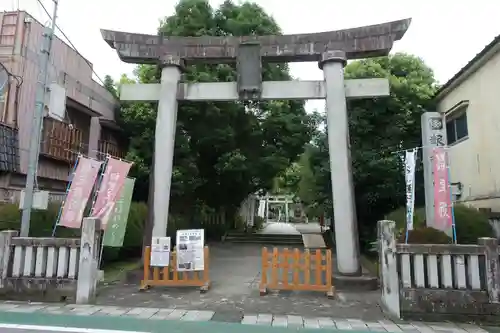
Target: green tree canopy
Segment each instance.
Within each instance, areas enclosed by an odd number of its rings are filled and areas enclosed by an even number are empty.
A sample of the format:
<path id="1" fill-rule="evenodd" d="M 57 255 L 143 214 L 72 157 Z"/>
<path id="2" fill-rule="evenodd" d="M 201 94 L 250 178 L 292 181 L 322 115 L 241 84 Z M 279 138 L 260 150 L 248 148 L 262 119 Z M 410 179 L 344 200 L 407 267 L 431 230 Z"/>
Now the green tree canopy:
<path id="1" fill-rule="evenodd" d="M 436 83 L 433 72 L 422 60 L 414 56 L 405 54 L 396 54 L 390 56 L 352 62 L 345 67 L 345 78 L 367 78 L 380 77 L 389 79 L 391 92 L 390 97 L 348 101 L 348 106 L 353 169 L 358 220 L 362 240 L 372 234 L 377 220 L 389 212 L 405 203 L 404 177 L 401 159 L 402 150 L 421 146 L 420 123 L 421 114 L 426 110 L 432 109 L 432 98 L 436 90 Z M 327 206 L 331 208 L 331 187 L 327 140 L 325 132 L 317 138 L 311 151 L 310 164 L 313 168 L 320 202 L 328 202 Z M 417 169 L 417 205 L 424 199 L 420 168 Z"/>
<path id="2" fill-rule="evenodd" d="M 211 207 L 235 208 L 249 194 L 260 189 L 270 189 L 273 184 L 273 178 L 284 171 L 302 152 L 305 144 L 310 140 L 314 127 L 314 121 L 305 112 L 303 102 L 293 101 L 274 101 L 270 102 L 179 102 L 172 188 L 171 211 L 191 209 L 192 205 L 200 201 Z M 161 21 L 159 33 L 168 36 L 199 36 L 206 35 L 229 36 L 281 34 L 280 29 L 272 17 L 266 14 L 257 4 L 245 2 L 238 5 L 229 0 L 214 10 L 206 0 L 181 0 L 175 8 L 175 14 Z M 152 103 L 123 104 L 121 115 L 121 123 L 130 140 L 128 158 L 135 162 L 132 172 L 137 179 L 136 199 L 145 199 L 147 192 L 148 175 L 150 171 L 155 127 L 156 105 Z M 216 64 L 195 64 L 187 67 L 182 80 L 192 82 L 224 82 L 236 80 L 235 65 Z M 263 80 L 291 80 L 287 64 L 263 64 Z M 159 82 L 159 71 L 156 66 L 141 65 L 135 70 L 136 80 L 141 83 Z"/>

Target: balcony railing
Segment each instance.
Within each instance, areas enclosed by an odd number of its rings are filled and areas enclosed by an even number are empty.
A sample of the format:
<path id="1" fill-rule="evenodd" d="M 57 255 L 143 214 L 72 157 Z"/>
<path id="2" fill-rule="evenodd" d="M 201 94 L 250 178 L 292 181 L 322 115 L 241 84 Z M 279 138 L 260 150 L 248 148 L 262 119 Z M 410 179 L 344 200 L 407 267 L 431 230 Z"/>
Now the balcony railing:
<path id="1" fill-rule="evenodd" d="M 109 155 L 116 158 L 124 158 L 125 156 L 125 152 L 119 148 L 120 147 L 116 144 L 105 140 L 99 140 L 98 143 L 98 159 L 103 160 L 105 159 L 107 155 Z"/>
<path id="2" fill-rule="evenodd" d="M 44 120 L 43 134 L 40 149 L 40 154 L 71 164 L 75 162 L 79 153 L 84 153 L 83 135 L 82 131 L 63 122 L 47 117 Z"/>

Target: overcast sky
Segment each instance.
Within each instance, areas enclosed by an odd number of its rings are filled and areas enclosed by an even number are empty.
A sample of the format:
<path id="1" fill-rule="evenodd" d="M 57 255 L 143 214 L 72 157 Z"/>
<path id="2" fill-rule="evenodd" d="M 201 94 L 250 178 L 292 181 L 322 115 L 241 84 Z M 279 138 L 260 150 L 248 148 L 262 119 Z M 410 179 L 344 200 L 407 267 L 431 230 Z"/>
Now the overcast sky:
<path id="1" fill-rule="evenodd" d="M 350 0 L 346 1 L 332 0 L 254 0 L 274 17 L 285 33 L 307 33 L 341 29 L 385 22 L 409 17 L 413 19 L 410 28 L 402 40 L 396 43 L 393 52 L 406 52 L 420 56 L 436 72 L 436 77 L 441 83 L 445 82 L 487 45 L 494 37 L 500 34 L 500 0 Z M 142 33 L 155 34 L 160 18 L 172 14 L 177 0 L 59 0 L 58 26 L 62 29 L 79 51 L 94 65 L 94 69 L 102 79 L 107 73 L 116 79 L 123 73 L 131 73 L 133 66 L 121 63 L 116 54 L 101 38 L 100 28 Z M 36 0 L 1 0 L 0 10 L 24 9 L 43 23 L 48 22 L 48 18 L 43 12 Z M 291 66 L 293 76 L 311 80 L 322 79 L 322 74 L 315 63 L 296 63 Z M 51 12 L 53 0 L 41 0 Z M 321 108 L 323 104 L 314 102 L 307 108 Z M 216 6 L 224 0 L 211 0 L 211 4 Z"/>

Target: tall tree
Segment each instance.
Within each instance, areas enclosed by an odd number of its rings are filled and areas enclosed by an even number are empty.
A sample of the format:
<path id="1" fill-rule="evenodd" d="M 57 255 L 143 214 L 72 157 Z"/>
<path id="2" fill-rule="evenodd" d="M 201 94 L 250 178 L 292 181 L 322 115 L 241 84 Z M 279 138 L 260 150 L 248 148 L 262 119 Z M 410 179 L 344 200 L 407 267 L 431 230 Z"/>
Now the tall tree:
<path id="1" fill-rule="evenodd" d="M 274 101 L 270 102 L 223 102 L 179 102 L 172 188 L 171 211 L 189 209 L 199 201 L 214 208 L 225 207 L 233 210 L 248 194 L 260 189 L 272 188 L 273 178 L 284 171 L 302 152 L 304 146 L 310 139 L 313 127 L 301 101 Z M 262 8 L 253 3 L 236 4 L 228 0 L 216 9 L 212 8 L 207 0 L 181 0 L 175 8 L 175 14 L 162 20 L 158 33 L 168 36 L 199 36 L 206 35 L 231 36 L 281 34 L 280 30 L 273 18 L 266 14 Z M 156 113 L 156 106 L 151 103 L 127 104 L 122 111 L 122 122 L 131 140 L 129 153 L 140 168 L 133 169 L 140 182 L 146 183 L 151 161 Z M 235 65 L 199 64 L 188 66 L 183 79 L 191 82 L 236 81 Z M 291 80 L 286 64 L 263 64 L 263 80 Z M 159 70 L 154 66 L 141 65 L 134 71 L 140 83 L 159 82 Z M 146 197 L 147 191 L 141 190 L 137 197 Z"/>
<path id="2" fill-rule="evenodd" d="M 113 79 L 110 75 L 106 75 L 103 83 L 105 88 L 116 98 L 117 96 L 117 92 L 114 80 Z"/>
<path id="3" fill-rule="evenodd" d="M 353 169 L 358 220 L 362 241 L 372 236 L 376 221 L 395 208 L 405 204 L 404 176 L 400 157 L 402 150 L 421 146 L 420 123 L 421 113 L 433 107 L 432 97 L 436 90 L 436 83 L 433 72 L 420 58 L 405 54 L 396 54 L 386 57 L 355 61 L 345 67 L 345 78 L 367 78 L 380 77 L 389 79 L 391 92 L 389 97 L 349 101 L 348 106 Z M 315 147 L 312 151 L 310 162 L 313 168 L 321 199 L 331 207 L 331 187 L 327 137 L 325 133 L 317 138 Z M 416 200 L 423 201 L 422 177 L 420 167 L 417 172 Z"/>

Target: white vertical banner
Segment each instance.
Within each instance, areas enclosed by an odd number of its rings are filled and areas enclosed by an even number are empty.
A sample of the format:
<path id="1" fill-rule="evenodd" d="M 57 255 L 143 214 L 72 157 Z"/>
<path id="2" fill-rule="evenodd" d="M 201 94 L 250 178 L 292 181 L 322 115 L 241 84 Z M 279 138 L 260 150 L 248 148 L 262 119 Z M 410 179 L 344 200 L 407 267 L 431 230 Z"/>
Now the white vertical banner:
<path id="1" fill-rule="evenodd" d="M 415 174 L 417 154 L 418 149 L 413 149 L 405 152 L 405 157 L 404 161 L 405 167 L 406 196 L 406 218 L 407 230 L 413 230 L 413 222 L 415 199 Z"/>

